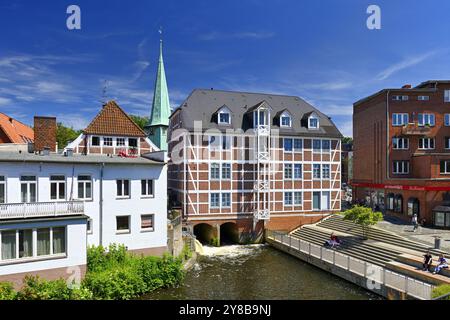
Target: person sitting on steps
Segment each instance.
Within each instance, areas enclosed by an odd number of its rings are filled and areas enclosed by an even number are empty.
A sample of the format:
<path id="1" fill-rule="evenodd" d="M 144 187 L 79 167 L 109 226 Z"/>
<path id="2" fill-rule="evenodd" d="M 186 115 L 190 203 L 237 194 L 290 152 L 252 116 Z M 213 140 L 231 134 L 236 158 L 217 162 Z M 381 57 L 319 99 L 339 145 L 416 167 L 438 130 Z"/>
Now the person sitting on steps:
<path id="1" fill-rule="evenodd" d="M 431 272 L 432 260 L 432 254 L 431 256 L 429 249 L 425 255 L 424 254 L 423 271 L 427 271 Z"/>
<path id="2" fill-rule="evenodd" d="M 325 242 L 325 246 L 331 246 L 329 247 L 334 248 L 335 246 L 339 246 L 341 244 L 341 240 L 334 234 L 334 232 L 330 234 L 330 239 Z"/>
<path id="3" fill-rule="evenodd" d="M 443 268 L 447 269 L 448 267 L 447 261 L 443 255 L 444 254 L 440 254 L 439 257 L 437 266 L 436 266 L 434 271 L 433 274 L 438 274 Z"/>

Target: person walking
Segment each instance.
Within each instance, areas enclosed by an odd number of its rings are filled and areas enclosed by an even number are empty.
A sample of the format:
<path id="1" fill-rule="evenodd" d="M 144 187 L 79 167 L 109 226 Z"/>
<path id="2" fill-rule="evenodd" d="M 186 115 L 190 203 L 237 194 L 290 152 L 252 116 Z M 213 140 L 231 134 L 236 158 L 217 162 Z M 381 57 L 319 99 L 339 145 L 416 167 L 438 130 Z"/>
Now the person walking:
<path id="1" fill-rule="evenodd" d="M 431 272 L 432 260 L 432 254 L 431 256 L 429 249 L 425 255 L 424 254 L 423 271 L 427 271 Z"/>
<path id="2" fill-rule="evenodd" d="M 444 268 L 448 268 L 448 266 L 447 261 L 443 255 L 444 254 L 440 254 L 439 257 L 437 266 L 436 266 L 434 271 L 433 274 L 437 274 L 438 273 Z"/>
<path id="3" fill-rule="evenodd" d="M 412 218 L 413 230 L 414 233 L 417 230 L 418 226 L 418 219 L 417 214 L 414 214 Z"/>

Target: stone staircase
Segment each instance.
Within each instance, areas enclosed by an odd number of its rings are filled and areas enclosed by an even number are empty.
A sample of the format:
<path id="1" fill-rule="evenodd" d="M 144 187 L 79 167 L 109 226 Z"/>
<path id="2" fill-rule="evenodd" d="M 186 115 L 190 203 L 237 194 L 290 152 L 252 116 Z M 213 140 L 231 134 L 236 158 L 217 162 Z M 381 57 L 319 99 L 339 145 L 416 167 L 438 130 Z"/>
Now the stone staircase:
<path id="1" fill-rule="evenodd" d="M 344 242 L 340 246 L 336 248 L 337 251 L 350 256 L 394 271 L 429 283 L 435 285 L 443 283 L 450 283 L 449 272 L 444 272 L 444 275 L 434 275 L 430 273 L 422 271 L 417 261 L 421 261 L 423 254 L 429 249 L 434 257 L 443 251 L 433 249 L 424 244 L 412 241 L 394 234 L 375 227 L 371 228 L 368 235 L 368 239 L 363 239 L 361 226 L 349 221 L 345 221 L 341 215 L 333 215 L 316 224 L 310 225 L 305 225 L 291 232 L 290 235 L 295 238 L 310 242 L 317 245 L 323 246 L 325 241 L 329 239 L 332 232 Z M 406 256 L 412 257 L 406 260 Z"/>

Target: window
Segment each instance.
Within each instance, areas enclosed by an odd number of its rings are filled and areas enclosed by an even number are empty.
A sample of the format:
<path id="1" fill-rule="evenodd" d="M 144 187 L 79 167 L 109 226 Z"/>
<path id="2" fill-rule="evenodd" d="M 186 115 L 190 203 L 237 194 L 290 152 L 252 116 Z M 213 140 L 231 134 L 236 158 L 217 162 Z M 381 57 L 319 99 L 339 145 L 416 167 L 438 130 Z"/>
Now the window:
<path id="1" fill-rule="evenodd" d="M 393 113 L 392 116 L 392 126 L 402 126 L 408 124 L 409 119 L 409 115 L 406 113 Z"/>
<path id="2" fill-rule="evenodd" d="M 313 164 L 313 179 L 320 179 L 321 177 L 321 171 L 320 173 L 321 168 L 320 164 Z"/>
<path id="3" fill-rule="evenodd" d="M 410 198 L 408 199 L 407 208 L 407 212 L 408 216 L 413 216 L 415 213 L 418 217 L 419 215 L 419 208 L 420 208 L 419 204 L 419 200 L 416 198 Z"/>
<path id="4" fill-rule="evenodd" d="M 145 179 L 141 180 L 141 196 L 148 197 L 153 197 L 154 195 L 154 181 L 150 179 Z"/>
<path id="5" fill-rule="evenodd" d="M 116 146 L 125 146 L 125 138 L 116 138 Z"/>
<path id="6" fill-rule="evenodd" d="M 66 254 L 66 227 L 53 227 L 51 228 L 25 229 L 13 230 L 5 230 L 0 232 L 1 238 L 1 260 L 7 260 L 27 258 L 56 255 L 62 255 Z M 34 233 L 37 235 L 34 237 Z"/>
<path id="7" fill-rule="evenodd" d="M 294 139 L 294 152 L 301 152 L 303 148 L 303 140 L 301 139 Z"/>
<path id="8" fill-rule="evenodd" d="M 402 195 L 398 194 L 394 196 L 394 211 L 398 213 L 402 213 L 403 211 L 403 200 Z"/>
<path id="9" fill-rule="evenodd" d="M 292 121 L 290 114 L 287 112 L 283 112 L 280 117 L 280 126 L 283 127 L 291 127 Z"/>
<path id="10" fill-rule="evenodd" d="M 146 231 L 154 231 L 154 214 L 150 214 L 146 215 L 141 215 L 141 230 Z"/>
<path id="11" fill-rule="evenodd" d="M 50 228 L 43 228 L 41 229 L 37 229 L 37 255 L 39 256 L 43 256 L 50 255 Z"/>
<path id="12" fill-rule="evenodd" d="M 79 175 L 77 181 L 78 179 L 78 199 L 88 200 L 92 200 L 92 183 L 91 176 L 87 175 Z"/>
<path id="13" fill-rule="evenodd" d="M 91 146 L 100 146 L 100 137 L 96 136 L 92 136 L 91 141 Z"/>
<path id="14" fill-rule="evenodd" d="M 211 180 L 219 180 L 220 178 L 220 164 L 218 163 L 211 163 L 210 166 L 210 176 Z"/>
<path id="15" fill-rule="evenodd" d="M 387 200 L 387 210 L 389 210 L 393 211 L 394 209 L 394 194 L 390 193 L 389 195 L 388 193 Z"/>
<path id="16" fill-rule="evenodd" d="M 325 179 L 329 179 L 330 177 L 330 165 L 328 164 L 323 164 L 322 167 L 322 178 Z"/>
<path id="17" fill-rule="evenodd" d="M 445 140 L 445 149 L 450 149 L 450 137 L 446 137 L 444 138 Z M 1 189 L 1 184 L 0 187 Z"/>
<path id="18" fill-rule="evenodd" d="M 292 164 L 284 164 L 284 178 L 287 179 L 292 179 Z"/>
<path id="19" fill-rule="evenodd" d="M 18 231 L 19 237 L 18 249 L 19 253 L 19 258 L 33 257 L 33 240 L 32 231 L 31 229 L 27 229 L 25 230 L 20 230 Z"/>
<path id="20" fill-rule="evenodd" d="M 20 177 L 21 189 L 21 202 L 23 203 L 27 203 L 36 202 L 37 200 L 37 181 L 36 176 L 22 176 Z"/>
<path id="21" fill-rule="evenodd" d="M 230 124 L 230 114 L 225 112 L 221 112 L 220 114 L 219 112 L 219 124 Z"/>
<path id="22" fill-rule="evenodd" d="M 4 176 L 0 176 L 0 203 L 6 203 L 6 180 Z"/>
<path id="23" fill-rule="evenodd" d="M 316 153 L 320 153 L 321 151 L 321 140 L 314 139 L 313 142 L 313 152 Z"/>
<path id="24" fill-rule="evenodd" d="M 113 141 L 112 137 L 104 137 L 103 140 L 103 145 L 106 146 L 111 146 L 113 145 Z"/>
<path id="25" fill-rule="evenodd" d="M 450 126 L 450 114 L 445 114 L 444 117 L 444 125 L 446 126 Z"/>
<path id="26" fill-rule="evenodd" d="M 294 204 L 297 205 L 302 205 L 302 192 L 297 192 L 299 191 L 295 192 L 294 193 Z"/>
<path id="27" fill-rule="evenodd" d="M 117 192 L 117 197 L 123 197 L 121 198 L 130 197 L 130 182 L 129 180 L 121 179 L 120 180 L 116 180 Z"/>
<path id="28" fill-rule="evenodd" d="M 50 196 L 51 200 L 65 200 L 65 176 L 59 175 L 55 175 L 50 177 Z"/>
<path id="29" fill-rule="evenodd" d="M 302 175 L 302 164 L 294 164 L 294 179 L 301 179 Z"/>
<path id="30" fill-rule="evenodd" d="M 117 216 L 116 219 L 116 229 L 117 233 L 130 233 L 130 216 Z"/>
<path id="31" fill-rule="evenodd" d="M 398 150 L 404 149 L 408 149 L 409 147 L 409 139 L 407 138 L 394 137 L 392 140 L 392 148 Z"/>
<path id="32" fill-rule="evenodd" d="M 321 208 L 321 201 L 320 203 L 321 193 L 319 192 L 313 192 L 313 210 L 320 210 Z"/>
<path id="33" fill-rule="evenodd" d="M 209 148 L 212 149 L 219 149 L 220 147 L 220 136 L 209 136 Z"/>
<path id="34" fill-rule="evenodd" d="M 330 147 L 331 145 L 330 140 L 322 140 L 322 151 L 325 152 L 330 152 Z"/>
<path id="35" fill-rule="evenodd" d="M 292 193 L 293 192 L 284 192 L 284 205 L 285 205 L 289 206 L 293 204 Z"/>
<path id="36" fill-rule="evenodd" d="M 55 227 L 57 228 L 52 228 L 52 233 L 53 239 L 52 244 L 53 242 L 53 254 L 62 254 L 66 252 L 66 231 L 65 227 Z"/>
<path id="37" fill-rule="evenodd" d="M 444 102 L 450 102 L 450 90 L 445 90 L 444 93 Z"/>
<path id="38" fill-rule="evenodd" d="M 409 161 L 393 161 L 393 173 L 396 174 L 408 174 L 409 172 Z"/>
<path id="39" fill-rule="evenodd" d="M 419 101 L 428 101 L 429 100 L 429 96 L 419 95 L 418 98 Z"/>
<path id="40" fill-rule="evenodd" d="M 128 146 L 132 148 L 137 148 L 138 146 L 138 139 L 136 138 L 128 138 Z"/>
<path id="41" fill-rule="evenodd" d="M 222 179 L 228 180 L 231 179 L 231 164 L 227 163 L 223 163 L 222 166 Z"/>
<path id="42" fill-rule="evenodd" d="M 213 208 L 219 208 L 220 206 L 220 193 L 211 193 L 210 196 L 210 207 Z"/>
<path id="43" fill-rule="evenodd" d="M 308 128 L 311 129 L 318 129 L 319 127 L 319 120 L 317 116 L 313 114 L 313 115 L 310 116 L 308 120 Z"/>
<path id="44" fill-rule="evenodd" d="M 392 95 L 392 100 L 395 101 L 406 101 L 408 100 L 408 96 L 406 95 L 394 95 L 393 97 Z"/>
<path id="45" fill-rule="evenodd" d="M 225 150 L 230 150 L 231 148 L 232 138 L 231 136 L 223 135 L 222 138 L 222 149 Z"/>
<path id="46" fill-rule="evenodd" d="M 427 150 L 434 149 L 435 147 L 435 139 L 433 138 L 420 138 L 419 141 L 419 149 L 423 150 Z"/>
<path id="47" fill-rule="evenodd" d="M 293 139 L 289 138 L 284 138 L 284 149 L 285 153 L 287 151 L 292 151 L 293 145 Z"/>
<path id="48" fill-rule="evenodd" d="M 87 224 L 86 226 L 87 230 L 87 234 L 92 234 L 93 232 L 93 220 L 94 219 L 91 218 L 87 219 Z"/>
<path id="49" fill-rule="evenodd" d="M 440 173 L 443 174 L 450 174 L 450 160 L 441 160 L 440 163 Z"/>
<path id="50" fill-rule="evenodd" d="M 422 113 L 424 114 L 420 113 L 418 115 L 418 125 L 421 126 L 434 126 L 435 124 L 435 116 L 434 114 Z"/>
<path id="51" fill-rule="evenodd" d="M 231 207 L 231 194 L 229 193 L 222 193 L 222 207 Z"/>

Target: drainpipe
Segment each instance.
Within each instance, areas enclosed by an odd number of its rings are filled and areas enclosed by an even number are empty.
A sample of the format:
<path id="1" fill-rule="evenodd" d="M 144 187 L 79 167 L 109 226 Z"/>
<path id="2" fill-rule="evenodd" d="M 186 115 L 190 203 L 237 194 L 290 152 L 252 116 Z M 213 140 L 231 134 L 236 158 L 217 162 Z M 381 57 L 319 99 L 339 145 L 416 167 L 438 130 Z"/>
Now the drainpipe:
<path id="1" fill-rule="evenodd" d="M 389 96 L 390 90 L 387 91 L 386 100 L 386 116 L 387 114 L 386 121 L 387 119 L 386 126 L 387 133 L 386 137 L 387 141 L 386 151 L 387 149 L 386 156 L 386 166 L 387 180 L 390 180 L 390 164 L 389 160 L 390 150 L 389 146 L 390 140 L 390 136 L 389 123 L 390 119 L 389 112 Z"/>
<path id="2" fill-rule="evenodd" d="M 100 175 L 100 186 L 99 205 L 99 245 L 102 245 L 103 235 L 103 180 L 105 163 L 103 163 L 101 164 Z"/>

